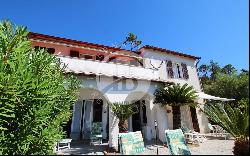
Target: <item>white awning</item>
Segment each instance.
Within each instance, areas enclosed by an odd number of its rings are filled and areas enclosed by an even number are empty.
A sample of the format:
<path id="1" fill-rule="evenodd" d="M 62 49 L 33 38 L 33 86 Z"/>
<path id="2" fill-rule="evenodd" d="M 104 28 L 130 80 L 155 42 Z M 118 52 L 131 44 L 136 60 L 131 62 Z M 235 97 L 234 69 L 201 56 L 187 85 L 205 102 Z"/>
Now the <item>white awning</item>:
<path id="1" fill-rule="evenodd" d="M 226 101 L 231 101 L 236 99 L 230 99 L 218 97 L 210 95 L 207 94 L 203 92 L 198 92 L 200 93 L 195 93 L 199 98 L 211 100 L 215 100 Z"/>

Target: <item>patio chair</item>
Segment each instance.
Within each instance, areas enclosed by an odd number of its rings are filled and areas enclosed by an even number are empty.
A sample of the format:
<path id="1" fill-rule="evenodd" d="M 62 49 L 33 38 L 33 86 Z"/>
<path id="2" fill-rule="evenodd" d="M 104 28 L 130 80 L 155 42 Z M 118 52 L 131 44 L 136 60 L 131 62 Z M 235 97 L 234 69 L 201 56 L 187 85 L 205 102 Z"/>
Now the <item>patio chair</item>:
<path id="1" fill-rule="evenodd" d="M 202 134 L 193 130 L 191 130 L 184 126 L 182 126 L 181 129 L 183 131 L 186 141 L 193 143 L 195 143 L 204 142 L 204 141 L 206 138 L 205 134 Z"/>
<path id="2" fill-rule="evenodd" d="M 191 155 L 191 153 L 186 143 L 184 135 L 181 129 L 176 129 L 174 130 L 165 130 L 166 140 L 169 150 L 170 154 L 173 155 Z"/>
<path id="3" fill-rule="evenodd" d="M 226 132 L 223 128 L 218 125 L 212 125 L 209 123 L 208 122 L 208 126 L 211 131 L 212 131 L 212 135 L 216 137 L 219 136 L 224 136 L 226 141 L 227 138 L 230 138 L 230 133 Z"/>
<path id="4" fill-rule="evenodd" d="M 216 132 L 216 125 L 212 125 L 211 123 L 208 123 L 208 128 L 210 129 L 210 133 L 211 131 L 214 136 Z"/>
<path id="5" fill-rule="evenodd" d="M 94 142 L 98 142 L 100 146 L 101 143 L 102 145 L 102 122 L 94 122 L 93 121 L 92 126 L 90 137 L 90 145 L 94 144 Z"/>
<path id="6" fill-rule="evenodd" d="M 223 128 L 218 125 L 214 126 L 216 127 L 215 130 L 215 134 L 216 138 L 218 136 L 224 136 L 225 140 L 228 138 L 230 138 L 230 133 L 226 132 Z"/>

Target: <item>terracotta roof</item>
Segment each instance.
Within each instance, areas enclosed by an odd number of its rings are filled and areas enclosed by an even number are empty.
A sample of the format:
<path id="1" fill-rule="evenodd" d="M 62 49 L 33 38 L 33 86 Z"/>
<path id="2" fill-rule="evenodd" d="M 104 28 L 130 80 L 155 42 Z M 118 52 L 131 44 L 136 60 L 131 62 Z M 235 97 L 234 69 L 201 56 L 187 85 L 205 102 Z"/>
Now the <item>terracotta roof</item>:
<path id="1" fill-rule="evenodd" d="M 33 39 L 37 39 L 49 41 L 58 42 L 68 44 L 79 46 L 86 46 L 92 48 L 94 48 L 102 50 L 108 50 L 113 52 L 122 51 L 130 52 L 130 53 L 132 52 L 125 49 L 117 48 L 109 46 L 98 44 L 97 44 L 86 42 L 75 40 L 59 37 L 57 37 L 49 35 L 42 34 L 38 33 L 31 32 L 28 34 L 28 38 Z"/>
<path id="2" fill-rule="evenodd" d="M 161 48 L 148 45 L 146 45 L 142 47 L 139 49 L 144 49 L 142 48 L 146 49 L 150 49 L 158 51 L 163 52 L 170 54 L 175 55 L 186 57 L 194 59 L 200 59 L 201 57 L 194 56 L 178 52 L 174 51 L 173 51 L 166 49 Z"/>
<path id="3" fill-rule="evenodd" d="M 74 45 L 79 46 L 84 46 L 92 48 L 94 48 L 102 50 L 108 50 L 112 52 L 116 52 L 128 54 L 132 56 L 139 56 L 136 54 L 140 54 L 140 53 L 133 51 L 125 50 L 127 49 L 117 48 L 113 47 L 99 44 L 92 43 L 75 40 L 59 37 L 48 35 L 32 32 L 31 31 L 28 35 L 28 38 L 33 39 L 37 39 L 49 41 L 62 43 Z M 161 52 L 165 52 L 173 55 L 177 55 L 187 57 L 194 59 L 200 59 L 200 57 L 198 57 L 182 53 L 165 49 L 148 45 L 146 45 L 142 47 L 141 46 L 140 51 L 142 48 L 156 50 Z"/>

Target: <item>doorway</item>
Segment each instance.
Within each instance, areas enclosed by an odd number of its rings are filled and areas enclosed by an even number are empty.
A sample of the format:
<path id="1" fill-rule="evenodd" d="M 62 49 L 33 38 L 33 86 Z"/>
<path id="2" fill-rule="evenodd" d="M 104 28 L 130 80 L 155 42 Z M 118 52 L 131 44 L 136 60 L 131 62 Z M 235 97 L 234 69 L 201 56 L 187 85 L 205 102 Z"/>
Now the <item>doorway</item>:
<path id="1" fill-rule="evenodd" d="M 145 100 L 140 100 L 138 101 L 137 101 L 134 103 L 135 107 L 136 105 L 135 110 L 137 113 L 133 114 L 132 117 L 132 128 L 133 132 L 137 131 L 141 131 L 143 126 L 146 126 L 147 122 L 147 118 L 146 109 Z"/>
<path id="2" fill-rule="evenodd" d="M 83 107 L 84 107 L 82 122 L 80 123 L 84 123 L 82 125 L 82 135 L 83 133 L 82 139 L 90 139 L 91 131 L 92 127 L 92 123 L 95 122 L 102 122 L 102 118 L 103 100 L 101 99 L 96 99 L 92 100 L 85 100 Z"/>
<path id="3" fill-rule="evenodd" d="M 103 100 L 101 99 L 86 99 L 88 100 L 77 101 L 74 107 L 72 118 L 71 128 L 70 137 L 75 140 L 81 140 L 90 139 L 91 131 L 93 122 L 102 122 L 103 108 Z"/>

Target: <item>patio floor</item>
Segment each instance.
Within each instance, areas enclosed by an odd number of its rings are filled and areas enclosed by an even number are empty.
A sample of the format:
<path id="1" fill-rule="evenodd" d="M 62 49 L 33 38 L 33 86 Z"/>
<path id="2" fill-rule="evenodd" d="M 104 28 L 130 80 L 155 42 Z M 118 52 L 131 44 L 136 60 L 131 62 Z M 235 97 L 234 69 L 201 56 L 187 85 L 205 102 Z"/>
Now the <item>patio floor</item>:
<path id="1" fill-rule="evenodd" d="M 193 144 L 188 144 L 189 147 L 192 155 L 233 155 L 232 151 L 233 149 L 234 144 L 234 140 L 232 139 L 226 140 L 222 137 L 219 137 L 207 136 L 207 138 L 204 142 L 199 144 L 199 146 L 191 145 Z M 108 142 L 105 142 L 99 146 L 100 145 L 94 145 L 90 146 L 88 142 L 84 142 L 80 141 L 82 142 L 72 142 L 71 145 L 71 149 L 65 149 L 61 150 L 56 154 L 61 155 L 104 155 L 104 151 L 108 149 Z M 143 155 L 156 155 L 157 153 L 157 146 L 158 148 L 158 155 L 169 155 L 169 151 L 167 147 L 164 147 L 162 143 L 157 143 L 158 145 L 156 146 L 154 141 L 149 141 L 151 142 L 145 142 L 145 152 L 141 153 Z M 109 153 L 107 154 L 114 155 L 114 153 L 113 153 Z"/>

